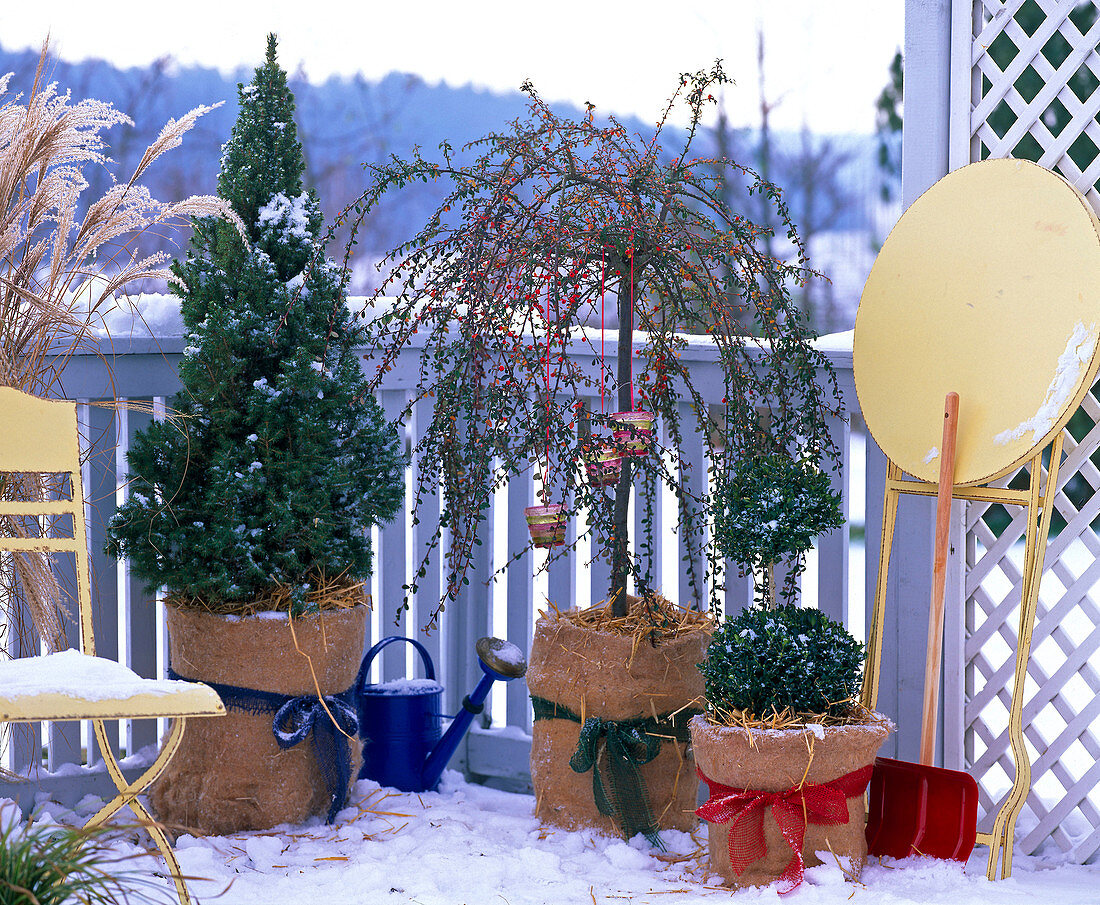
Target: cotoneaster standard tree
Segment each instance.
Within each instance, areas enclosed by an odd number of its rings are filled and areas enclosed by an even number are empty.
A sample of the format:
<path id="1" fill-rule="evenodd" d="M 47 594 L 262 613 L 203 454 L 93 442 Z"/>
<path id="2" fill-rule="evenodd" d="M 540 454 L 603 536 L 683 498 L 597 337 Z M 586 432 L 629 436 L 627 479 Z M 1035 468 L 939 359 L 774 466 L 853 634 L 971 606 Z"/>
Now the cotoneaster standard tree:
<path id="1" fill-rule="evenodd" d="M 685 559 L 697 601 L 706 599 L 707 578 L 693 567 L 701 551 L 710 570 L 721 559 L 706 536 L 706 501 L 685 489 L 692 464 L 681 451 L 688 433 L 702 434 L 710 456 L 737 456 L 789 449 L 816 463 L 831 454 L 824 416 L 835 406 L 836 385 L 789 290 L 809 277 L 801 244 L 778 190 L 735 161 L 692 157 L 704 111 L 726 78 L 719 64 L 711 70 L 684 75 L 651 136 L 634 136 L 612 116 L 600 122 L 591 104 L 580 121 L 561 116 L 527 84 L 529 115 L 463 149 L 479 157 L 460 165 L 447 142 L 440 146 L 442 161 L 431 162 L 419 153 L 372 168 L 372 184 L 346 216 L 354 230 L 388 191 L 419 182 L 446 180 L 452 190 L 423 228 L 382 263 L 390 271 L 374 300 L 377 318 L 369 325 L 376 387 L 414 341 L 424 352 L 413 400 L 433 399 L 432 418 L 415 450 L 421 478 L 414 502 L 414 519 L 442 476 L 443 502 L 436 539 L 449 532 L 444 605 L 460 591 L 492 494 L 514 475 L 536 468 L 544 502 L 570 499 L 575 510 L 587 510 L 596 549 L 611 562 L 609 596 L 617 613 L 626 614 L 628 580 L 641 595 L 652 589 L 653 500 L 662 483 L 677 499 L 676 529 L 689 554 Z M 611 408 L 654 412 L 667 441 L 644 458 L 626 459 L 618 483 L 606 490 L 586 483 L 579 463 L 592 436 L 610 430 L 608 413 L 588 409 L 582 399 L 608 394 Z M 716 172 L 747 182 L 752 192 L 768 199 L 794 247 L 793 260 L 781 261 L 762 252 L 765 229 L 729 207 L 718 190 Z M 681 357 L 690 333 L 712 341 L 721 364 L 729 416 L 714 420 Z M 599 325 L 613 318 L 617 369 L 606 368 Z M 632 546 L 627 513 L 637 487 L 643 534 Z M 669 116 L 683 106 L 688 126 L 675 129 Z"/>

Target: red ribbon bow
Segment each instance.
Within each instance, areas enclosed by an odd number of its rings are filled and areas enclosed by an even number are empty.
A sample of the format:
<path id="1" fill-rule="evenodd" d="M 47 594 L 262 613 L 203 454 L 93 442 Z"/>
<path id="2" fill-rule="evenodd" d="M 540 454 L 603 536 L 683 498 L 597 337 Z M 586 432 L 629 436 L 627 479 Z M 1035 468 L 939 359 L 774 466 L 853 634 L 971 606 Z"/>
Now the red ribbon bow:
<path id="1" fill-rule="evenodd" d="M 729 854 L 732 867 L 739 877 L 753 862 L 765 856 L 766 846 L 763 828 L 764 809 L 769 806 L 780 830 L 794 854 L 779 879 L 785 886 L 779 890 L 780 894 L 791 892 L 801 884 L 805 868 L 802 849 L 807 824 L 836 825 L 849 823 L 847 799 L 862 795 L 871 778 L 873 768 L 869 765 L 826 783 L 796 786 L 783 792 L 771 792 L 727 787 L 710 779 L 697 769 L 699 777 L 709 785 L 709 800 L 696 810 L 697 816 L 712 823 L 729 825 Z"/>

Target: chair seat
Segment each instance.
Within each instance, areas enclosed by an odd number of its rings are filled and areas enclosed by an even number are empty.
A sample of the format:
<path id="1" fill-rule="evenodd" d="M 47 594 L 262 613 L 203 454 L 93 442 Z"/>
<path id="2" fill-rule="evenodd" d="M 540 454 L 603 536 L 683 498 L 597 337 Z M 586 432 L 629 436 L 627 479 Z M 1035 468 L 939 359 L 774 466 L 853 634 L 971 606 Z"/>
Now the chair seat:
<path id="1" fill-rule="evenodd" d="M 0 721 L 29 722 L 60 720 L 174 717 L 224 715 L 225 708 L 217 694 L 208 686 L 194 682 L 143 678 L 128 668 L 112 660 L 89 656 L 73 649 L 57 653 L 0 662 Z"/>

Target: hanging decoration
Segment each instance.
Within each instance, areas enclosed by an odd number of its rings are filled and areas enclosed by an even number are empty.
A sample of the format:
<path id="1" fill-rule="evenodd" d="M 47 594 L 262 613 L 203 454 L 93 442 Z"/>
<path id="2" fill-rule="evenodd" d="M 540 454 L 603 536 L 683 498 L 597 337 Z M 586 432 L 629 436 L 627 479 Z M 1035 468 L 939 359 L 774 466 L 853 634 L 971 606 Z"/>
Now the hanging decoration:
<path id="1" fill-rule="evenodd" d="M 615 425 L 612 430 L 612 435 L 616 445 L 624 457 L 644 457 L 649 451 L 654 435 L 655 417 L 653 413 L 641 410 L 635 408 L 633 376 L 633 342 L 631 342 L 631 359 L 628 367 L 631 410 L 613 413 L 609 418 Z M 634 311 L 635 300 L 634 295 L 635 280 L 634 267 L 634 241 L 632 232 L 631 237 L 631 245 L 627 252 L 630 263 L 630 312 Z M 629 326 L 633 334 L 633 322 Z"/>
<path id="2" fill-rule="evenodd" d="M 524 511 L 533 545 L 539 548 L 550 548 L 563 545 L 568 519 L 568 515 L 562 502 L 526 507 Z"/>
<path id="3" fill-rule="evenodd" d="M 546 412 L 547 429 L 545 451 L 545 468 L 543 472 L 541 494 L 545 504 L 525 507 L 525 515 L 533 545 L 538 548 L 553 548 L 564 544 L 568 516 L 563 503 L 545 503 L 551 488 L 551 473 L 550 469 L 551 441 L 550 427 L 551 411 L 550 391 L 552 340 L 551 332 L 550 305 L 551 288 L 548 281 L 544 316 L 546 332 L 545 374 Z"/>
<path id="4" fill-rule="evenodd" d="M 589 483 L 592 487 L 601 488 L 616 485 L 620 480 L 623 457 L 621 452 L 615 443 L 604 440 L 597 440 L 586 443 L 582 448 L 582 458 Z M 600 416 L 604 417 L 605 409 L 606 381 L 605 346 L 605 298 L 606 250 L 601 255 L 600 302 Z"/>
<path id="5" fill-rule="evenodd" d="M 621 473 L 623 455 L 614 444 L 606 441 L 599 441 L 593 444 L 589 444 L 583 451 L 584 464 L 589 482 L 593 487 L 607 487 L 618 483 Z"/>
<path id="6" fill-rule="evenodd" d="M 648 453 L 654 434 L 655 416 L 649 412 L 636 410 L 611 413 L 610 420 L 616 424 L 612 432 L 613 439 L 624 457 L 643 457 Z"/>

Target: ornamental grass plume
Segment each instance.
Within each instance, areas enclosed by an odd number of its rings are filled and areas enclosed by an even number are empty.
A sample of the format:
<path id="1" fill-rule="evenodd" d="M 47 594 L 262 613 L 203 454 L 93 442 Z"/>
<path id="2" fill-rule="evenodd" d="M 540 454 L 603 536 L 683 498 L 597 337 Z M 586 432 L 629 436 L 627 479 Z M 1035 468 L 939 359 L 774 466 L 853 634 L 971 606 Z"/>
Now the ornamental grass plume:
<path id="1" fill-rule="evenodd" d="M 0 902 L 4 905 L 65 905 L 69 903 L 85 903 L 89 905 L 121 905 L 127 903 L 162 901 L 168 897 L 149 896 L 143 886 L 155 886 L 135 868 L 124 868 L 123 862 L 133 857 L 113 850 L 107 837 L 109 830 L 105 827 L 86 829 L 32 819 L 24 823 L 16 808 L 9 802 L 0 811 Z"/>
<path id="2" fill-rule="evenodd" d="M 162 154 L 179 145 L 184 134 L 212 107 L 199 106 L 179 119 L 169 120 L 127 180 L 115 181 L 101 197 L 85 198 L 87 168 L 101 167 L 111 172 L 103 132 L 117 125 L 134 125 L 130 117 L 95 98 L 76 101 L 47 80 L 48 46 L 44 44 L 29 92 L 8 96 L 10 73 L 0 78 L 0 384 L 44 397 L 59 391 L 65 366 L 76 352 L 92 347 L 92 326 L 98 313 L 113 304 L 117 293 L 136 280 L 169 278 L 166 252 L 142 256 L 136 242 L 148 230 L 179 224 L 194 215 L 219 215 L 238 220 L 224 201 L 212 196 L 192 196 L 173 203 L 158 202 L 138 180 Z M 0 610 L 14 631 L 26 635 L 25 612 L 50 650 L 65 647 L 64 630 L 57 608 L 61 588 L 42 554 L 20 554 L 0 564 Z M 34 499 L 58 489 L 40 475 L 0 475 L 0 496 L 6 499 Z M 37 533 L 41 528 L 31 520 L 13 519 L 5 528 L 21 534 Z"/>

